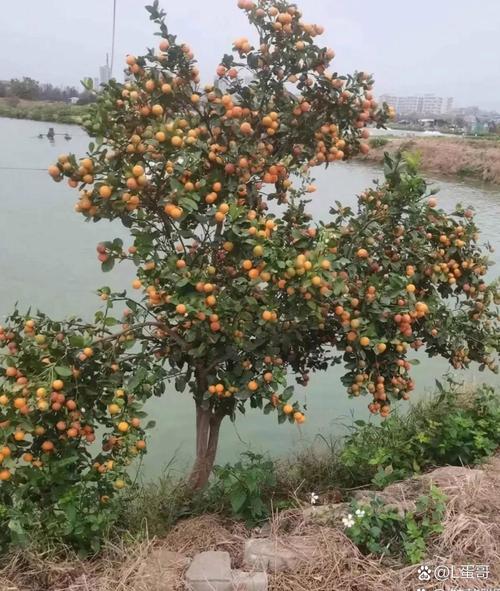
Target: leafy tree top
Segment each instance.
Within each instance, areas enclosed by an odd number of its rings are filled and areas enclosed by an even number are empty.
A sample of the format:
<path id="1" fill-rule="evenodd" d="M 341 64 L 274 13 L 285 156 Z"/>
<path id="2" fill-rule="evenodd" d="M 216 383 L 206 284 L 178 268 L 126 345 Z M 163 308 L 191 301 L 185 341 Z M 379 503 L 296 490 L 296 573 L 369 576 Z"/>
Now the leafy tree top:
<path id="1" fill-rule="evenodd" d="M 386 104 L 380 109 L 372 97 L 372 78 L 365 73 L 343 76 L 328 70 L 335 52 L 314 42 L 323 28 L 303 23 L 298 7 L 283 1 L 238 2 L 259 34 L 256 43 L 240 37 L 218 66 L 216 82 L 201 88 L 192 50 L 169 32 L 157 3 L 147 8 L 162 37 L 157 48 L 140 57 L 127 56 L 127 83 L 111 82 L 99 98 L 86 127 L 96 138 L 85 159 L 63 155 L 49 171 L 57 181 L 64 175 L 81 192 L 75 209 L 90 220 L 119 219 L 130 231 L 134 243 L 125 251 L 120 239 L 97 246 L 104 270 L 110 270 L 116 260 L 131 259 L 138 268 L 133 287 L 144 292 L 142 302 L 129 301 L 127 325 L 143 346 L 145 364 L 151 351 L 176 373 L 179 390 L 189 383 L 198 406 L 231 415 L 247 401 L 268 411 L 278 409 L 279 420 L 305 420 L 297 403 L 291 405 L 292 388 L 285 385 L 288 367 L 306 384 L 310 369 L 322 369 L 343 359 L 347 372 L 344 381 L 352 396 L 368 391 L 373 397 L 370 410 L 388 415 L 391 397 L 406 398 L 414 387 L 406 352 L 425 346 L 430 354 L 442 354 L 458 367 L 475 360 L 494 367 L 490 354 L 499 346 L 494 331 L 495 312 L 490 309 L 495 293 L 482 279 L 489 262 L 477 246 L 477 232 L 470 209 L 447 216 L 429 196 L 425 183 L 401 162 L 387 162 L 387 182 L 362 194 L 357 214 L 338 204 L 327 221 L 312 224 L 306 197 L 316 189 L 308 177 L 311 167 L 331 164 L 367 150 L 368 124 L 383 125 L 391 111 Z M 445 300 L 451 296 L 457 301 L 455 310 Z"/>

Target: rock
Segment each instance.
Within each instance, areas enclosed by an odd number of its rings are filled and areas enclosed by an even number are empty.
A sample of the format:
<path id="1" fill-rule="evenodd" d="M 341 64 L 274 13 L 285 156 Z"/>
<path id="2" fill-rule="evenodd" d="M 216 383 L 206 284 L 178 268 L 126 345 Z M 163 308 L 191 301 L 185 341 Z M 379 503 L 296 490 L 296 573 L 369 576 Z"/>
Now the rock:
<path id="1" fill-rule="evenodd" d="M 185 577 L 187 588 L 193 591 L 233 591 L 233 585 L 230 556 L 227 552 L 213 551 L 207 551 L 196 555 L 186 573 Z"/>
<path id="2" fill-rule="evenodd" d="M 177 588 L 182 572 L 190 562 L 189 558 L 179 553 L 170 551 L 164 548 L 159 547 L 152 550 L 148 555 L 139 568 L 135 576 L 135 580 L 139 581 L 149 591 L 173 591 Z"/>
<path id="3" fill-rule="evenodd" d="M 312 538 L 297 536 L 291 536 L 284 538 L 251 538 L 245 542 L 244 559 L 245 565 L 251 568 L 263 569 L 269 571 L 279 571 L 294 570 L 299 563 L 312 559 L 317 548 L 316 544 Z"/>
<path id="4" fill-rule="evenodd" d="M 232 573 L 233 581 L 233 591 L 267 591 L 268 587 L 268 577 L 266 572 L 246 572 L 238 570 L 234 570 Z"/>
<path id="5" fill-rule="evenodd" d="M 332 504 L 313 506 L 307 508 L 303 510 L 303 518 L 306 523 L 321 525 L 336 525 L 341 524 L 343 518 L 349 511 L 349 503 L 335 503 L 337 504 Z"/>

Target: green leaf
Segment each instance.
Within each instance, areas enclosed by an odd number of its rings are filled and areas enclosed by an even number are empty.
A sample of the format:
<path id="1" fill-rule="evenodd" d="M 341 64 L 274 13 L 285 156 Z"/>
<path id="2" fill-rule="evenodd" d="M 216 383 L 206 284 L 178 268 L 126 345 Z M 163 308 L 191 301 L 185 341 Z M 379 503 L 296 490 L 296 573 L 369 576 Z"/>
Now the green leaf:
<path id="1" fill-rule="evenodd" d="M 59 376 L 64 377 L 68 377 L 72 376 L 72 371 L 69 367 L 61 366 L 55 366 L 54 370 Z"/>
<path id="2" fill-rule="evenodd" d="M 108 272 L 112 270 L 115 264 L 115 260 L 114 257 L 109 257 L 107 260 L 102 263 L 101 268 L 103 272 Z"/>
<path id="3" fill-rule="evenodd" d="M 244 505 L 247 499 L 247 492 L 241 489 L 239 489 L 231 493 L 230 500 L 232 509 L 234 513 L 238 513 Z"/>

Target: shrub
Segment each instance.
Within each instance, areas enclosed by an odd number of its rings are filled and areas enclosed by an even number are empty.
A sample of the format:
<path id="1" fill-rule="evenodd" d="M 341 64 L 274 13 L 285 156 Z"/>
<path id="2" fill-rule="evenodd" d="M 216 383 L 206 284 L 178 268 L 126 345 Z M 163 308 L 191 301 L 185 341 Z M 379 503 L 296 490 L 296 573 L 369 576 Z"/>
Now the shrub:
<path id="1" fill-rule="evenodd" d="M 385 137 L 375 136 L 370 139 L 369 142 L 370 147 L 375 148 L 379 148 L 387 145 L 390 141 L 389 139 Z"/>
<path id="2" fill-rule="evenodd" d="M 446 390 L 438 382 L 439 394 L 431 400 L 420 402 L 413 406 L 406 415 L 395 414 L 379 425 L 357 421 L 351 434 L 346 440 L 339 459 L 347 470 L 352 486 L 371 482 L 380 487 L 438 465 L 470 465 L 491 454 L 500 444 L 500 397 L 491 386 L 483 385 L 473 392 L 465 393 L 454 387 Z"/>
<path id="3" fill-rule="evenodd" d="M 262 455 L 246 452 L 241 455 L 242 459 L 233 465 L 215 466 L 214 471 L 214 479 L 207 492 L 208 503 L 229 513 L 233 518 L 244 521 L 250 526 L 264 520 L 269 516 L 270 506 L 270 500 L 273 494 L 276 482 L 275 466 L 273 460 L 264 458 Z"/>
<path id="4" fill-rule="evenodd" d="M 145 382 L 146 369 L 142 369 L 144 379 L 137 379 L 137 368 L 130 350 L 133 340 L 114 338 L 107 327 L 118 321 L 100 312 L 91 326 L 77 319 L 57 323 L 40 314 L 24 316 L 15 311 L 0 330 L 0 363 L 4 368 L 0 382 L 0 546 L 46 543 L 70 544 L 84 551 L 95 551 L 117 512 L 113 496 L 131 480 L 126 470 L 133 458 L 144 452 L 145 447 L 140 398 L 149 387 Z M 126 359 L 117 360 L 124 351 L 129 351 Z M 97 444 L 97 437 L 102 438 L 101 446 Z"/>
<path id="5" fill-rule="evenodd" d="M 427 545 L 431 538 L 443 531 L 442 523 L 445 512 L 445 497 L 438 488 L 432 487 L 429 494 L 420 496 L 416 501 L 416 511 L 404 511 L 402 514 L 396 510 L 385 506 L 383 501 L 375 497 L 369 504 L 355 502 L 351 503 L 351 512 L 344 520 L 346 534 L 358 547 L 363 553 L 402 559 L 412 565 L 421 562 L 426 555 Z"/>

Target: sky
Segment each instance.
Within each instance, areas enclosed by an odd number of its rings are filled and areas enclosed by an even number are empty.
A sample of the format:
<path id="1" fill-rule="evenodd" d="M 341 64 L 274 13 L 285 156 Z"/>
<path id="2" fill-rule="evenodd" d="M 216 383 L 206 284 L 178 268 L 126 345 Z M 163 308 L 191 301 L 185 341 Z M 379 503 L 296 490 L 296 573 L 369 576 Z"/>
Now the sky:
<path id="1" fill-rule="evenodd" d="M 325 25 L 325 34 L 319 38 L 322 45 L 333 47 L 336 53 L 332 68 L 340 73 L 362 70 L 375 74 L 375 94 L 386 93 L 400 95 L 428 93 L 455 98 L 455 107 L 476 105 L 482 108 L 500 110 L 500 0 L 420 0 L 416 2 L 397 0 L 297 0 L 305 21 Z M 0 80 L 26 76 L 58 85 L 78 85 L 81 78 L 98 76 L 99 69 L 111 47 L 112 10 L 113 0 L 21 0 L 0 0 L 2 7 L 0 26 Z M 221 55 L 229 52 L 233 40 L 241 36 L 252 38 L 252 29 L 234 0 L 160 0 L 167 13 L 170 31 L 194 49 L 204 81 L 211 82 Z M 117 20 L 114 76 L 121 80 L 125 54 L 142 52 L 144 48 L 155 45 L 154 26 L 144 8 L 145 0 L 117 0 Z"/>

